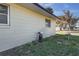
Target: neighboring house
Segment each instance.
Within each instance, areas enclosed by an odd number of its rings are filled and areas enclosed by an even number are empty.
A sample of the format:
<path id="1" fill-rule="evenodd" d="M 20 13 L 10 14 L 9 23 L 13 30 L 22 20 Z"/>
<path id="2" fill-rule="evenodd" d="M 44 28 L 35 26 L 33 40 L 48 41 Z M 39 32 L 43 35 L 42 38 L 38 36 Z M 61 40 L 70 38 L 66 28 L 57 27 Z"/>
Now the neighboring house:
<path id="1" fill-rule="evenodd" d="M 43 38 L 48 37 L 52 35 L 55 35 L 56 31 L 56 20 L 53 19 L 57 18 L 56 16 L 47 12 L 44 8 L 37 4 L 27 3 L 23 4 L 25 3 L 20 3 L 18 4 L 0 4 L 0 52 L 14 47 L 24 44 L 28 42 L 30 42 L 34 40 L 36 40 L 37 32 L 43 32 L 43 37 L 45 37 Z"/>
<path id="2" fill-rule="evenodd" d="M 79 19 L 75 25 L 75 30 L 79 30 Z"/>

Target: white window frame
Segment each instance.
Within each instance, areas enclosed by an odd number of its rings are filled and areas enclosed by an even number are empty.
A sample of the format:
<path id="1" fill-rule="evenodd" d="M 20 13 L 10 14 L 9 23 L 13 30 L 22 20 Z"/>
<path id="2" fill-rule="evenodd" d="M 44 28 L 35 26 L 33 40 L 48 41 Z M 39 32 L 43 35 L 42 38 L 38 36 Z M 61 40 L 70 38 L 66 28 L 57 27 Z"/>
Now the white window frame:
<path id="1" fill-rule="evenodd" d="M 7 4 L 0 4 L 8 7 L 7 18 L 7 24 L 4 24 L 0 23 L 0 26 L 9 26 L 10 24 L 10 19 L 9 21 L 10 17 L 9 19 L 10 15 L 10 6 Z"/>

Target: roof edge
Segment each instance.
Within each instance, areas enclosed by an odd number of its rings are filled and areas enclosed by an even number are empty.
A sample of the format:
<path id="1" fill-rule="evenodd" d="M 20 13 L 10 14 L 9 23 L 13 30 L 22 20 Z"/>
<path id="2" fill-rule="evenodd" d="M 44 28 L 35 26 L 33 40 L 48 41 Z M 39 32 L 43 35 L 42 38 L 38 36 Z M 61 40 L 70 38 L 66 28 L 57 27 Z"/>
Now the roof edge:
<path id="1" fill-rule="evenodd" d="M 60 18 L 55 15 L 50 13 L 43 7 L 37 3 L 32 3 L 42 9 L 51 15 L 61 20 Z"/>

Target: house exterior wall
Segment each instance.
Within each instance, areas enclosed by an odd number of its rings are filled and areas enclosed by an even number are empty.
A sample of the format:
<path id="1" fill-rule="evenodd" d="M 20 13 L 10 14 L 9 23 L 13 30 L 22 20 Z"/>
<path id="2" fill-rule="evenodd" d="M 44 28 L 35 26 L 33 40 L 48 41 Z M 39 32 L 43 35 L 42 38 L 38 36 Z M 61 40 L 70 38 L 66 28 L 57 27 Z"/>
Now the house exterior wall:
<path id="1" fill-rule="evenodd" d="M 43 16 L 28 9 L 20 6 L 21 5 L 11 4 L 10 5 L 10 17 L 9 15 L 10 21 L 10 26 L 0 26 L 0 51 L 2 51 L 18 46 L 24 44 L 28 42 L 30 42 L 36 39 L 36 33 L 40 31 L 43 32 L 44 38 L 52 35 L 55 35 L 55 31 L 56 33 L 55 28 L 55 23 L 52 19 L 51 22 L 52 20 L 51 24 L 51 28 L 46 28 L 45 23 L 45 16 Z"/>
<path id="2" fill-rule="evenodd" d="M 74 30 L 78 30 L 79 32 L 79 19 L 75 25 Z"/>

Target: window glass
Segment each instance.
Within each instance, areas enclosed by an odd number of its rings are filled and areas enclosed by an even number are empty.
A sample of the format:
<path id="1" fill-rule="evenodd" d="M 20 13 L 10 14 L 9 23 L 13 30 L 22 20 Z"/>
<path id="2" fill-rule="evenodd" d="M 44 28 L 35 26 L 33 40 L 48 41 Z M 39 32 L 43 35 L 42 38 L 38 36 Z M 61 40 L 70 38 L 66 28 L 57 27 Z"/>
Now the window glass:
<path id="1" fill-rule="evenodd" d="M 0 23 L 3 24 L 7 24 L 7 19 L 8 11 L 8 7 L 1 4 L 0 5 Z"/>
<path id="2" fill-rule="evenodd" d="M 46 27 L 51 27 L 51 21 L 47 19 L 45 20 L 46 24 Z"/>

